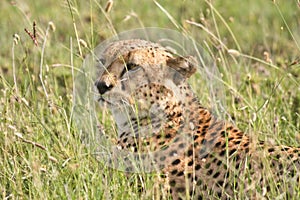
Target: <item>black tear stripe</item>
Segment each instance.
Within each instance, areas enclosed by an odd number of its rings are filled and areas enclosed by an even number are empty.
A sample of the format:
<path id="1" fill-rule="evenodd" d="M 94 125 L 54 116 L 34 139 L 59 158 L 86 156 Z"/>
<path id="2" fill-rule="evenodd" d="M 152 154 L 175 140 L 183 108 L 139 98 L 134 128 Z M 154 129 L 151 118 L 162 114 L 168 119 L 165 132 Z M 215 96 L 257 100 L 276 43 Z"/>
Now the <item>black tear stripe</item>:
<path id="1" fill-rule="evenodd" d="M 121 90 L 124 91 L 126 90 L 125 84 L 122 80 L 121 82 Z"/>
<path id="2" fill-rule="evenodd" d="M 106 62 L 107 61 L 103 58 L 99 58 L 98 60 L 97 58 L 97 61 L 99 64 L 104 66 Z"/>

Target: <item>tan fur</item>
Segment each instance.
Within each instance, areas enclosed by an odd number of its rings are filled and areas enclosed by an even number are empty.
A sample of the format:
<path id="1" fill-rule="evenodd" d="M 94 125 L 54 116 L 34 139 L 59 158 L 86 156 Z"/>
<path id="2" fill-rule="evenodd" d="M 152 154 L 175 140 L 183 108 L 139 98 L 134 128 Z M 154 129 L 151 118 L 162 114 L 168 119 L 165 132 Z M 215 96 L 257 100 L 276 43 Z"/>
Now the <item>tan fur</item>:
<path id="1" fill-rule="evenodd" d="M 248 135 L 241 131 L 232 124 L 215 118 L 206 108 L 201 105 L 186 81 L 196 70 L 196 61 L 192 56 L 180 57 L 174 55 L 166 49 L 158 44 L 142 40 L 125 40 L 110 44 L 103 55 L 103 65 L 98 78 L 95 83 L 101 96 L 100 103 L 107 103 L 111 110 L 118 128 L 118 148 L 125 151 L 147 155 L 152 152 L 152 161 L 145 155 L 145 163 L 164 174 L 170 188 L 169 192 L 173 199 L 196 199 L 219 198 L 223 199 L 248 198 L 261 198 L 269 196 L 273 185 L 278 184 L 277 193 L 290 197 L 297 192 L 292 189 L 299 184 L 300 149 L 282 146 L 274 146 L 268 145 L 263 142 L 259 144 L 253 144 Z M 124 170 L 129 172 L 135 170 L 127 162 L 128 167 Z"/>

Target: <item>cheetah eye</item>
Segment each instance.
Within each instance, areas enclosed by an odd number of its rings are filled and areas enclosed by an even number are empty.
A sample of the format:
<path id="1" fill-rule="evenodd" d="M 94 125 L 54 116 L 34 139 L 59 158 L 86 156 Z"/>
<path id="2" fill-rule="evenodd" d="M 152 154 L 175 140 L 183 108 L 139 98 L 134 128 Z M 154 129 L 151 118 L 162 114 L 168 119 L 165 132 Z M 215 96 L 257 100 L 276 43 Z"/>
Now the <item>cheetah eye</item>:
<path id="1" fill-rule="evenodd" d="M 124 68 L 121 73 L 120 76 L 121 78 L 126 72 L 130 71 L 134 71 L 140 68 L 140 66 L 136 64 L 132 63 L 129 63 L 125 65 Z"/>
<path id="2" fill-rule="evenodd" d="M 133 63 L 129 63 L 124 67 L 127 68 L 128 71 L 130 71 L 138 68 L 140 66 L 138 65 Z"/>

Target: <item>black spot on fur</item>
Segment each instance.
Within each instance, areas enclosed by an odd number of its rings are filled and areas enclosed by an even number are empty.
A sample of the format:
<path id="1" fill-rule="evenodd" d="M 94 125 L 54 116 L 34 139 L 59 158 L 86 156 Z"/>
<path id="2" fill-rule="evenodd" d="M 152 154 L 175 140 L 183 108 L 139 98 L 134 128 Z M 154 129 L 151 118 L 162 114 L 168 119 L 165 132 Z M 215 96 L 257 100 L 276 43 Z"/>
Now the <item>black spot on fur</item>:
<path id="1" fill-rule="evenodd" d="M 220 141 L 218 142 L 214 145 L 218 148 L 221 146 L 222 142 Z"/>
<path id="2" fill-rule="evenodd" d="M 209 176 L 212 175 L 213 171 L 213 169 L 209 169 L 206 174 Z"/>
<path id="3" fill-rule="evenodd" d="M 220 174 L 220 172 L 216 172 L 213 176 L 213 178 L 217 178 Z"/>
<path id="4" fill-rule="evenodd" d="M 219 159 L 216 164 L 218 165 L 216 166 L 220 166 L 222 163 L 221 159 L 220 161 Z"/>
<path id="5" fill-rule="evenodd" d="M 178 165 L 181 161 L 178 159 L 177 159 L 173 161 L 172 163 L 173 167 L 174 165 Z"/>
<path id="6" fill-rule="evenodd" d="M 187 145 L 185 143 L 181 143 L 180 145 L 179 143 L 179 148 L 181 148 L 181 149 L 185 147 Z"/>
<path id="7" fill-rule="evenodd" d="M 215 137 L 218 133 L 219 132 L 213 132 L 212 134 L 211 132 L 211 137 Z"/>
<path id="8" fill-rule="evenodd" d="M 185 174 L 183 173 L 185 172 L 181 171 L 179 172 L 178 172 L 177 176 L 183 176 Z"/>
<path id="9" fill-rule="evenodd" d="M 187 155 L 189 157 L 193 155 L 193 150 L 189 149 L 191 150 L 188 150 Z"/>
<path id="10" fill-rule="evenodd" d="M 166 158 L 166 156 L 161 156 L 160 159 L 160 161 L 164 161 Z"/>
<path id="11" fill-rule="evenodd" d="M 175 169 L 171 171 L 171 174 L 174 175 L 178 173 L 179 172 Z"/>
<path id="12" fill-rule="evenodd" d="M 236 149 L 232 149 L 229 151 L 229 155 L 231 155 L 235 153 L 236 151 Z"/>
<path id="13" fill-rule="evenodd" d="M 175 180 L 171 180 L 170 182 L 170 186 L 174 187 L 176 185 L 176 181 Z"/>
<path id="14" fill-rule="evenodd" d="M 180 193 L 181 193 L 185 192 L 185 188 L 184 187 L 180 187 L 175 190 Z"/>
<path id="15" fill-rule="evenodd" d="M 227 150 L 222 150 L 219 154 L 219 156 L 223 157 L 225 155 L 226 151 Z"/>
<path id="16" fill-rule="evenodd" d="M 195 170 L 197 170 L 201 169 L 201 165 L 199 164 L 198 163 L 195 167 Z"/>
<path id="17" fill-rule="evenodd" d="M 206 169 L 210 168 L 210 164 L 211 165 L 209 162 L 205 164 L 205 169 Z"/>
<path id="18" fill-rule="evenodd" d="M 203 180 L 199 179 L 196 184 L 197 186 L 201 186 L 202 185 L 202 181 Z"/>
<path id="19" fill-rule="evenodd" d="M 125 134 L 127 132 L 122 132 L 122 135 L 121 133 L 120 138 L 122 138 Z"/>

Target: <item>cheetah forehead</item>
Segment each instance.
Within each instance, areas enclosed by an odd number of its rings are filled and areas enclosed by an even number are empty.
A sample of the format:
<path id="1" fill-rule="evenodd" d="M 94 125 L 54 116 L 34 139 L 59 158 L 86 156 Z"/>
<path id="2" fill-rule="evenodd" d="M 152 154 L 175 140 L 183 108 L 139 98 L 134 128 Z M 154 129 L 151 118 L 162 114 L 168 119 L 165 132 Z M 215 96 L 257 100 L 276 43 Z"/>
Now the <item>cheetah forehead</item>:
<path id="1" fill-rule="evenodd" d="M 173 57 L 170 51 L 159 44 L 144 40 L 136 39 L 129 40 L 123 40 L 114 42 L 107 46 L 103 54 L 102 59 L 103 64 L 107 67 L 117 59 L 122 59 L 126 63 L 141 65 L 150 64 L 165 64 L 169 58 Z"/>

